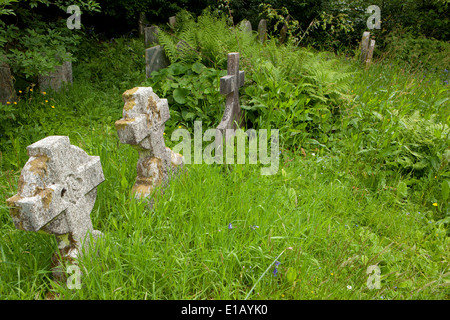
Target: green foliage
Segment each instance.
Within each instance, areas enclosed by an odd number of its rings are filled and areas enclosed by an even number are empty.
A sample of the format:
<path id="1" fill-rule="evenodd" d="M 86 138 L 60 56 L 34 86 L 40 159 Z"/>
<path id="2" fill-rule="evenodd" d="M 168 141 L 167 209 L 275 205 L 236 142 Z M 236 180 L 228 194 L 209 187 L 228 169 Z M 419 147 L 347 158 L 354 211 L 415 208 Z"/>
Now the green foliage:
<path id="1" fill-rule="evenodd" d="M 152 76 L 146 80 L 145 84 L 152 87 L 159 96 L 167 98 L 170 106 L 171 118 L 167 124 L 167 127 L 174 128 L 178 125 L 193 128 L 193 121 L 200 120 L 208 127 L 216 126 L 220 120 L 224 109 L 223 98 L 219 91 L 220 77 L 225 75 L 226 71 L 208 68 L 198 61 L 192 64 L 184 64 L 179 62 L 171 64 L 168 68 L 152 73 Z"/>
<path id="2" fill-rule="evenodd" d="M 432 71 L 440 71 L 446 69 L 450 69 L 450 45 L 448 42 L 440 41 L 431 38 L 427 38 L 421 35 L 415 36 L 412 32 L 399 29 L 396 29 L 387 36 L 386 41 L 386 55 L 393 61 L 400 63 L 405 63 L 407 68 L 413 71 L 417 69 Z"/>

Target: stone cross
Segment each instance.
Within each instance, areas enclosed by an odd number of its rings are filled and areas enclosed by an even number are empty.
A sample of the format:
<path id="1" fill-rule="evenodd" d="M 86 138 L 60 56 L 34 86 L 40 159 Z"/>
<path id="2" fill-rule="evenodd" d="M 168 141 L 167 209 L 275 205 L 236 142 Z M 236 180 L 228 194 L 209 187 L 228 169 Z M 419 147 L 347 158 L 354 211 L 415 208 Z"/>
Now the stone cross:
<path id="1" fill-rule="evenodd" d="M 30 158 L 22 169 L 18 184 L 18 193 L 7 200 L 11 216 L 16 228 L 22 230 L 54 234 L 57 240 L 59 252 L 55 252 L 52 261 L 53 276 L 58 280 L 64 279 L 64 269 L 66 262 L 73 263 L 75 258 L 79 257 L 82 253 L 82 249 L 95 244 L 90 244 L 90 238 L 95 239 L 102 235 L 101 231 L 93 230 L 90 214 L 95 202 L 97 193 L 97 186 L 104 181 L 104 177 L 99 156 L 90 156 L 79 147 L 71 145 L 68 136 L 49 136 L 27 147 L 27 151 Z"/>
<path id="2" fill-rule="evenodd" d="M 125 103 L 123 110 L 123 118 L 115 122 L 116 129 L 121 143 L 132 145 L 139 153 L 139 159 L 137 165 L 137 176 L 136 181 L 132 189 L 136 199 L 148 198 L 156 187 L 168 181 L 169 175 L 176 172 L 183 164 L 183 158 L 181 154 L 175 153 L 169 148 L 165 146 L 164 137 L 165 122 L 169 119 L 170 116 L 167 99 L 160 99 L 153 91 L 151 87 L 136 87 L 123 93 L 123 99 Z M 152 208 L 153 200 L 149 204 Z"/>
<path id="3" fill-rule="evenodd" d="M 228 54 L 227 76 L 220 78 L 220 93 L 226 95 L 226 104 L 223 117 L 216 131 L 220 131 L 222 135 L 226 134 L 226 129 L 235 129 L 241 126 L 242 122 L 242 118 L 239 100 L 239 88 L 243 86 L 244 82 L 244 71 L 239 71 L 239 53 L 236 52 Z M 216 140 L 221 146 L 222 140 L 217 138 L 219 137 L 216 132 Z M 225 140 L 227 140 L 231 137 L 225 136 Z"/>
<path id="4" fill-rule="evenodd" d="M 363 63 L 364 64 L 367 58 L 368 48 L 369 46 L 370 32 L 367 31 L 363 33 L 363 35 L 361 43 L 361 63 Z"/>

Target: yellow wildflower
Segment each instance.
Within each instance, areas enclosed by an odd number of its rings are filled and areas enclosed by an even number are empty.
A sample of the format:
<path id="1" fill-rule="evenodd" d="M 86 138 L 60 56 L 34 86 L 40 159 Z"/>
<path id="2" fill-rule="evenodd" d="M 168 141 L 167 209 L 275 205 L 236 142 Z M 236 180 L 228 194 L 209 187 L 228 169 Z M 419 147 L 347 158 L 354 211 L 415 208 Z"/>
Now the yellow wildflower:
<path id="1" fill-rule="evenodd" d="M 12 102 L 16 105 L 17 105 L 17 102 Z"/>
<path id="2" fill-rule="evenodd" d="M 10 104 L 9 100 L 8 102 L 7 100 L 6 104 Z"/>
<path id="3" fill-rule="evenodd" d="M 55 108 L 56 107 L 52 105 L 51 108 Z"/>
<path id="4" fill-rule="evenodd" d="M 33 90 L 32 88 L 29 89 L 31 93 Z"/>
<path id="5" fill-rule="evenodd" d="M 42 92 L 43 95 L 46 95 L 46 92 Z"/>
<path id="6" fill-rule="evenodd" d="M 22 93 L 21 89 L 20 91 L 19 89 L 19 93 Z"/>
<path id="7" fill-rule="evenodd" d="M 434 204 L 433 202 L 433 206 L 437 206 L 439 205 L 435 202 Z"/>

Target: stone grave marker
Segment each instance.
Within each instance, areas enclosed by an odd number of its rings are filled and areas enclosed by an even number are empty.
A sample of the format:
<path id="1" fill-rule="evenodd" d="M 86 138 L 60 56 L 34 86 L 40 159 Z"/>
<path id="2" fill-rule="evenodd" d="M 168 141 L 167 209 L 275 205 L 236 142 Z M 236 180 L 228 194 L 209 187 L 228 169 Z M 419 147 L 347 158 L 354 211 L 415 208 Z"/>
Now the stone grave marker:
<path id="1" fill-rule="evenodd" d="M 146 16 L 144 12 L 140 12 L 139 14 L 138 23 L 138 35 L 140 36 L 144 34 L 144 30 L 145 26 Z"/>
<path id="2" fill-rule="evenodd" d="M 267 23 L 266 19 L 261 19 L 258 26 L 258 38 L 261 43 L 264 43 L 267 39 Z"/>
<path id="3" fill-rule="evenodd" d="M 284 23 L 282 28 L 280 32 L 280 43 L 284 43 L 286 41 L 287 33 L 288 29 L 287 24 L 290 19 L 290 15 L 288 15 L 285 20 L 287 22 L 285 23 Z"/>
<path id="4" fill-rule="evenodd" d="M 175 153 L 169 148 L 165 146 L 164 137 L 165 122 L 169 119 L 170 116 L 167 99 L 160 99 L 153 91 L 151 87 L 136 87 L 123 93 L 124 106 L 123 111 L 123 118 L 115 122 L 116 129 L 121 143 L 132 145 L 139 153 L 139 159 L 137 163 L 137 176 L 136 181 L 132 189 L 136 199 L 140 199 L 147 198 L 157 186 L 161 185 L 168 182 L 170 175 L 176 173 L 183 165 L 183 158 L 181 154 Z M 154 204 L 151 198 L 150 207 Z"/>
<path id="5" fill-rule="evenodd" d="M 56 91 L 59 91 L 64 83 L 73 83 L 72 70 L 72 65 L 71 61 L 66 61 L 61 65 L 55 67 L 55 71 L 51 72 L 47 75 L 38 75 L 38 84 L 41 91 L 46 91 L 51 88 Z"/>
<path id="6" fill-rule="evenodd" d="M 361 63 L 363 63 L 364 64 L 367 58 L 368 49 L 369 45 L 370 36 L 370 32 L 367 31 L 363 33 L 363 35 L 361 43 Z"/>
<path id="7" fill-rule="evenodd" d="M 227 76 L 220 78 L 220 93 L 226 95 L 226 104 L 224 114 L 222 119 L 216 130 L 216 143 L 218 143 L 218 147 L 222 147 L 222 139 L 219 137 L 225 137 L 225 142 L 232 137 L 226 135 L 226 129 L 235 129 L 242 125 L 242 116 L 239 101 L 239 88 L 243 86 L 245 76 L 244 71 L 239 70 L 239 52 L 228 53 Z"/>
<path id="8" fill-rule="evenodd" d="M 169 24 L 172 29 L 174 29 L 176 25 L 176 16 L 172 16 L 170 17 L 169 18 Z"/>
<path id="9" fill-rule="evenodd" d="M 253 32 L 252 31 L 252 27 L 250 21 L 249 21 L 245 19 L 244 20 L 243 19 L 239 25 L 239 28 L 243 31 L 249 33 Z"/>
<path id="10" fill-rule="evenodd" d="M 12 77 L 9 65 L 6 63 L 0 63 L 0 103 L 6 105 L 8 101 L 9 102 L 15 101 L 16 97 L 14 87 L 12 81 Z"/>
<path id="11" fill-rule="evenodd" d="M 159 30 L 158 26 L 154 25 L 152 25 L 152 26 L 144 28 L 144 39 L 145 47 L 147 48 L 149 45 L 154 44 L 158 44 L 159 42 L 157 35 L 158 35 L 159 31 Z"/>
<path id="12" fill-rule="evenodd" d="M 99 156 L 90 156 L 79 147 L 71 145 L 68 136 L 49 136 L 28 146 L 27 151 L 30 158 L 22 169 L 18 184 L 18 193 L 7 200 L 13 222 L 17 229 L 36 232 L 42 232 L 55 235 L 59 249 L 52 257 L 52 269 L 55 280 L 60 281 L 65 278 L 65 269 L 67 263 L 74 264 L 76 258 L 82 255 L 84 249 L 94 246 L 94 242 L 90 244 L 91 236 L 94 241 L 103 233 L 94 229 L 90 217 L 97 195 L 97 186 L 104 181 L 104 177 Z"/>
<path id="13" fill-rule="evenodd" d="M 147 78 L 151 77 L 151 73 L 167 67 L 170 63 L 170 62 L 167 57 L 166 58 L 165 52 L 163 47 L 159 45 L 152 47 L 145 50 L 146 66 L 146 76 Z"/>
<path id="14" fill-rule="evenodd" d="M 375 40 L 371 40 L 368 48 L 367 55 L 365 62 L 366 66 L 370 65 L 371 62 L 373 57 L 373 53 L 375 45 Z"/>

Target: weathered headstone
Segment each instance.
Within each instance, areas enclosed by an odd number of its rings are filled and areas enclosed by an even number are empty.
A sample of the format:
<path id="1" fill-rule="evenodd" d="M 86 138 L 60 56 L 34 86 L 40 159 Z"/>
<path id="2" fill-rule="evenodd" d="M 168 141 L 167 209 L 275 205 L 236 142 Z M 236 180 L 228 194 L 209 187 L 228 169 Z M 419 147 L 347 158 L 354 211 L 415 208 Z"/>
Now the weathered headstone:
<path id="1" fill-rule="evenodd" d="M 365 60 L 366 66 L 370 65 L 371 62 L 373 57 L 373 53 L 375 45 L 375 40 L 371 40 L 370 43 L 367 54 L 366 61 Z"/>
<path id="2" fill-rule="evenodd" d="M 151 44 L 158 44 L 159 42 L 157 35 L 158 35 L 159 31 L 159 30 L 158 26 L 154 25 L 152 25 L 152 26 L 144 28 L 144 40 L 145 48 L 146 48 Z"/>
<path id="3" fill-rule="evenodd" d="M 242 31 L 250 33 L 252 32 L 252 27 L 250 21 L 249 21 L 245 19 L 240 22 L 239 27 Z"/>
<path id="4" fill-rule="evenodd" d="M 235 52 L 228 54 L 227 75 L 220 79 L 220 93 L 226 95 L 226 104 L 224 114 L 222 119 L 216 130 L 216 142 L 219 148 L 222 144 L 222 139 L 219 137 L 225 137 L 225 142 L 232 137 L 226 135 L 226 129 L 235 129 L 242 125 L 242 118 L 239 100 L 239 88 L 243 86 L 245 76 L 244 71 L 239 71 L 239 53 Z"/>
<path id="5" fill-rule="evenodd" d="M 183 157 L 179 154 L 174 152 L 169 148 L 165 146 L 163 134 L 165 127 L 165 123 L 170 116 L 167 99 L 160 99 L 153 91 L 151 87 L 136 87 L 123 93 L 124 106 L 123 111 L 123 118 L 115 122 L 116 129 L 121 143 L 132 145 L 139 153 L 139 159 L 137 165 L 137 176 L 136 181 L 132 189 L 136 199 L 140 199 L 147 198 L 157 186 L 167 183 L 170 175 L 176 172 L 183 164 Z M 150 207 L 154 204 L 151 198 Z"/>
<path id="6" fill-rule="evenodd" d="M 90 156 L 79 147 L 71 145 L 68 136 L 49 136 L 27 147 L 27 151 L 30 158 L 22 169 L 18 184 L 18 193 L 7 200 L 11 215 L 16 228 L 27 231 L 42 232 L 55 235 L 58 243 L 58 250 L 52 258 L 53 270 L 53 276 L 58 280 L 64 279 L 64 268 L 67 263 L 77 263 L 73 260 L 82 255 L 83 250 L 95 244 L 90 243 L 91 235 L 94 240 L 103 234 L 101 232 L 93 229 L 90 214 L 95 202 L 97 193 L 97 186 L 104 181 L 104 177 L 99 156 Z"/>
<path id="7" fill-rule="evenodd" d="M 176 18 L 175 16 L 171 16 L 170 18 L 169 16 L 169 24 L 172 29 L 174 29 L 176 26 Z"/>
<path id="8" fill-rule="evenodd" d="M 144 12 L 140 12 L 139 14 L 138 23 L 138 35 L 140 36 L 144 34 L 145 23 L 146 17 Z"/>
<path id="9" fill-rule="evenodd" d="M 0 103 L 3 104 L 16 100 L 16 97 L 12 81 L 12 77 L 9 65 L 5 63 L 0 63 Z"/>
<path id="10" fill-rule="evenodd" d="M 264 43 L 267 39 L 267 22 L 265 19 L 261 19 L 258 26 L 258 38 L 261 43 Z"/>
<path id="11" fill-rule="evenodd" d="M 361 63 L 363 63 L 364 64 L 367 58 L 368 49 L 369 45 L 370 36 L 370 32 L 367 31 L 363 33 L 363 35 L 361 43 Z"/>
<path id="12" fill-rule="evenodd" d="M 284 43 L 286 41 L 287 33 L 288 29 L 287 24 L 290 19 L 290 15 L 288 15 L 285 20 L 287 22 L 285 23 L 284 23 L 282 28 L 280 32 L 280 43 Z"/>
<path id="13" fill-rule="evenodd" d="M 152 47 L 145 50 L 146 66 L 146 76 L 147 78 L 151 77 L 151 73 L 167 67 L 170 63 L 168 59 L 165 54 L 164 48 L 162 46 L 158 45 L 153 47 Z"/>
<path id="14" fill-rule="evenodd" d="M 64 83 L 73 83 L 72 70 L 72 65 L 71 61 L 64 61 L 61 66 L 56 66 L 54 72 L 51 72 L 47 75 L 38 75 L 38 84 L 41 91 L 46 91 L 51 88 L 56 91 L 59 91 Z"/>

